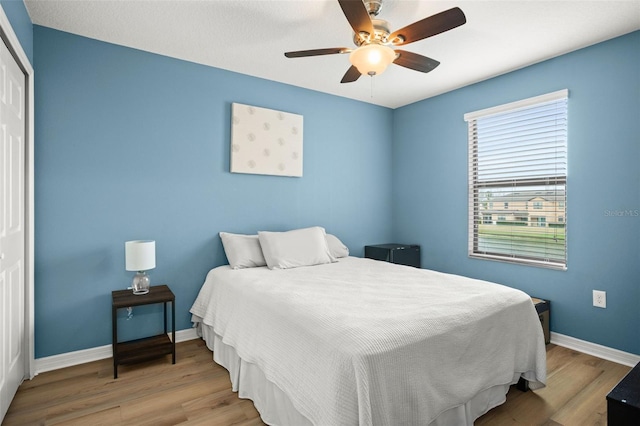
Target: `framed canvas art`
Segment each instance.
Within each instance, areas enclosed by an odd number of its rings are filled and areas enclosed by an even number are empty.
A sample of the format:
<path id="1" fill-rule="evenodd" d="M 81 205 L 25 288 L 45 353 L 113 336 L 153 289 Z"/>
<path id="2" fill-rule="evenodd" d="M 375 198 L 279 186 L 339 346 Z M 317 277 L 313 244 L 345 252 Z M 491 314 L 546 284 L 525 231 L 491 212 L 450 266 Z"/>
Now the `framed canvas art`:
<path id="1" fill-rule="evenodd" d="M 303 116 L 296 114 L 236 103 L 232 103 L 231 146 L 230 172 L 239 173 L 301 177 L 303 172 Z"/>

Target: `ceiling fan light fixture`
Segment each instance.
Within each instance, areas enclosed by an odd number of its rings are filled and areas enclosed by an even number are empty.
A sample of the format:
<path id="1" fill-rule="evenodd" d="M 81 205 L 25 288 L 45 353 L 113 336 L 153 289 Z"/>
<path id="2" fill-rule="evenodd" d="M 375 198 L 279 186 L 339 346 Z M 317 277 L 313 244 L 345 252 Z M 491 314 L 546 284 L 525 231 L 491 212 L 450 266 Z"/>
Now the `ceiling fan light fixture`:
<path id="1" fill-rule="evenodd" d="M 352 65 L 356 67 L 361 74 L 366 75 L 381 75 L 391 63 L 395 60 L 396 56 L 395 51 L 388 46 L 377 44 L 367 44 L 359 47 L 351 53 L 349 58 Z"/>

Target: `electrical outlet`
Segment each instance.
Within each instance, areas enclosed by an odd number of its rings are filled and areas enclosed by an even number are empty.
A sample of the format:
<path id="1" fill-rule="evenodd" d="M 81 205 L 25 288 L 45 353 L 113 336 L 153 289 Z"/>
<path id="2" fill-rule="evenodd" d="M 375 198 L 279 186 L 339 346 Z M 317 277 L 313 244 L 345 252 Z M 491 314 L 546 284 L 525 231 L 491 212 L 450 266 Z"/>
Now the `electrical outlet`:
<path id="1" fill-rule="evenodd" d="M 606 308 L 606 292 L 604 291 L 597 290 L 593 290 L 593 306 L 602 308 Z"/>

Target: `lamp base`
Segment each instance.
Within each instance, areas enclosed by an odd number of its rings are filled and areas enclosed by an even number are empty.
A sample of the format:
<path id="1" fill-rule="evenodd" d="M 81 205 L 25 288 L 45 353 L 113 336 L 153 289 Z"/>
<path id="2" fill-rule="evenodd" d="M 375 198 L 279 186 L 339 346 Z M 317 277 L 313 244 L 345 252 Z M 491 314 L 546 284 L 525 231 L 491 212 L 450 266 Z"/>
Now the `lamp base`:
<path id="1" fill-rule="evenodd" d="M 145 271 L 140 271 L 134 276 L 132 284 L 133 294 L 136 295 L 143 295 L 149 293 L 150 284 L 150 280 L 148 276 Z"/>

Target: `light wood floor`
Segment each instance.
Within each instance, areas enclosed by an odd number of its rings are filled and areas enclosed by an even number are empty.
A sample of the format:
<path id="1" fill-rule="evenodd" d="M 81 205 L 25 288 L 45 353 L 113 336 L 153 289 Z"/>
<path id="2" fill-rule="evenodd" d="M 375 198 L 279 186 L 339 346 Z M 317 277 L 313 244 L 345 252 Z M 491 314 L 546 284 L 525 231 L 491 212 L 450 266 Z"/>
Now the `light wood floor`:
<path id="1" fill-rule="evenodd" d="M 177 365 L 171 365 L 169 357 L 141 364 L 119 367 L 119 379 L 113 380 L 112 360 L 108 359 L 40 374 L 33 379 L 22 384 L 3 422 L 3 426 L 20 425 L 243 425 L 263 425 L 251 401 L 239 399 L 231 390 L 228 372 L 213 362 L 211 353 L 200 339 L 177 344 Z M 523 393 L 512 388 L 508 394 L 506 403 L 492 410 L 477 421 L 475 425 L 606 425 L 606 395 L 631 368 L 553 345 L 548 345 L 548 386 L 541 390 Z"/>

